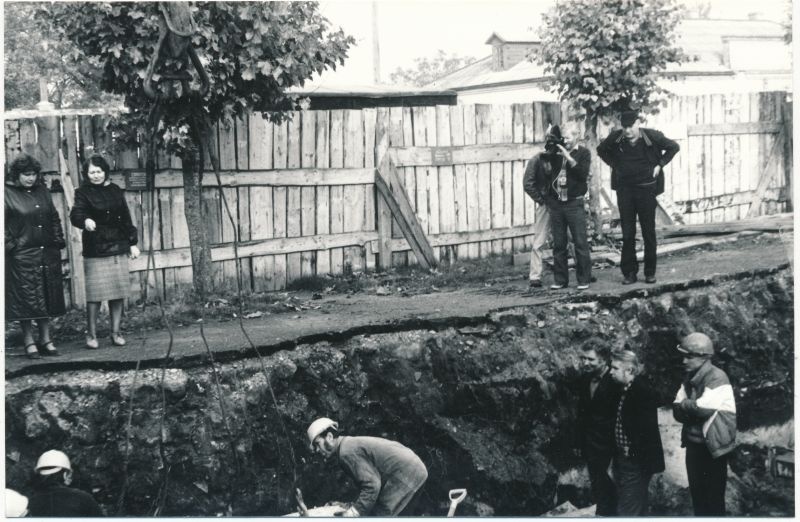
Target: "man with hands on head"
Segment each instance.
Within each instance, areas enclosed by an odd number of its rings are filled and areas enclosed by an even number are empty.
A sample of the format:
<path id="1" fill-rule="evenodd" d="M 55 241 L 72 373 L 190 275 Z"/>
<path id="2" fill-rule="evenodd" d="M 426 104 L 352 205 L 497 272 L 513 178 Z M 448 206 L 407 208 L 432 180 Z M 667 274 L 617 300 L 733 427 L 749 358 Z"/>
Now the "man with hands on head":
<path id="1" fill-rule="evenodd" d="M 597 147 L 598 156 L 611 167 L 611 189 L 616 191 L 618 208 L 622 227 L 623 241 L 620 265 L 625 285 L 637 282 L 638 266 L 635 241 L 637 215 L 644 245 L 644 267 L 645 283 L 655 284 L 657 246 L 655 229 L 656 197 L 664 192 L 664 178 L 663 167 L 667 165 L 679 150 L 679 145 L 658 130 L 640 127 L 638 111 L 627 110 L 621 113 L 620 121 L 622 128 L 611 132 Z"/>

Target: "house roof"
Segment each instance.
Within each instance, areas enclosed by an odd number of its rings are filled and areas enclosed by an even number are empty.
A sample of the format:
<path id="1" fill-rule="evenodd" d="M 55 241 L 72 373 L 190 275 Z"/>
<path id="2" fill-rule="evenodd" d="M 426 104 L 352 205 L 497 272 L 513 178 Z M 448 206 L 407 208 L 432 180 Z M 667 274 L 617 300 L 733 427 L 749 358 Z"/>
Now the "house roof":
<path id="1" fill-rule="evenodd" d="M 545 74 L 543 66 L 525 60 L 504 71 L 492 71 L 492 56 L 488 56 L 429 84 L 428 87 L 442 89 L 452 89 L 457 90 L 472 87 L 514 83 L 524 81 L 546 81 L 550 76 Z"/>
<path id="2" fill-rule="evenodd" d="M 693 75 L 732 75 L 735 73 L 723 64 L 724 39 L 741 38 L 773 39 L 783 35 L 784 27 L 775 22 L 760 20 L 684 19 L 678 28 L 678 42 L 689 56 L 696 59 L 668 67 L 664 74 Z M 492 71 L 492 56 L 487 56 L 427 85 L 431 88 L 461 90 L 526 82 L 545 82 L 551 79 L 549 75 L 545 76 L 544 67 L 525 60 L 504 71 Z M 514 34 L 504 31 L 502 35 L 494 31 L 485 43 L 540 43 L 532 31 L 520 32 Z"/>
<path id="3" fill-rule="evenodd" d="M 541 43 L 541 41 L 531 29 L 526 31 L 503 31 L 502 35 L 497 32 L 493 32 L 491 36 L 487 40 L 485 44 L 492 45 L 496 42 L 503 43 Z"/>
<path id="4" fill-rule="evenodd" d="M 734 20 L 712 19 L 684 19 L 679 26 L 677 42 L 689 56 L 696 56 L 703 60 L 711 60 L 716 56 L 721 57 L 724 50 L 724 40 L 731 38 L 774 39 L 783 37 L 785 29 L 781 24 L 775 22 L 763 20 Z"/>

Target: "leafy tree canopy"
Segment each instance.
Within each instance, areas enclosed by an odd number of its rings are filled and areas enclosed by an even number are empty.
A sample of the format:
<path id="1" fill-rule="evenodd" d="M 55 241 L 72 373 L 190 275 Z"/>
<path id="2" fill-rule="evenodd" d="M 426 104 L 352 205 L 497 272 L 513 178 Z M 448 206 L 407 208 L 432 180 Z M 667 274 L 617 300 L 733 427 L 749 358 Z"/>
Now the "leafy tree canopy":
<path id="1" fill-rule="evenodd" d="M 319 14 L 317 2 L 195 2 L 190 6 L 197 29 L 190 40 L 210 79 L 210 88 L 201 105 L 210 121 L 230 120 L 250 109 L 262 110 L 297 107 L 297 97 L 286 94 L 287 87 L 304 84 L 312 75 L 344 63 L 349 47 L 356 42 L 341 30 L 330 32 L 328 20 Z M 103 89 L 123 96 L 130 113 L 126 118 L 141 123 L 152 102 L 145 95 L 143 85 L 146 69 L 151 60 L 158 41 L 160 13 L 157 2 L 55 2 L 39 6 L 37 16 L 50 22 L 52 28 L 76 45 L 81 55 L 104 64 Z M 181 131 L 185 102 L 167 107 L 164 125 L 168 142 L 187 135 Z M 156 74 L 187 69 L 193 76 L 192 87 L 199 88 L 199 78 L 190 63 L 168 59 Z M 178 82 L 162 82 L 160 90 L 172 84 L 179 86 Z M 272 116 L 278 121 L 282 114 Z"/>
<path id="2" fill-rule="evenodd" d="M 397 68 L 390 76 L 390 80 L 395 83 L 400 83 L 422 87 L 442 77 L 475 61 L 474 57 L 464 57 L 454 54 L 448 55 L 445 51 L 440 49 L 433 57 L 424 57 L 415 59 L 415 67 L 406 69 L 402 68 Z"/>
<path id="3" fill-rule="evenodd" d="M 96 60 L 80 59 L 80 54 L 75 45 L 50 28 L 50 24 L 35 17 L 35 13 L 42 4 L 23 2 L 5 2 L 4 8 L 4 102 L 6 110 L 33 108 L 39 100 L 39 78 L 47 79 L 49 101 L 59 108 L 74 107 L 86 108 L 111 104 L 121 104 L 121 99 L 103 92 L 99 84 L 101 68 Z"/>
<path id="4" fill-rule="evenodd" d="M 578 110 L 585 110 L 587 115 L 604 116 L 629 107 L 653 110 L 663 90 L 657 84 L 658 76 L 671 63 L 678 63 L 685 58 L 681 49 L 675 46 L 675 29 L 681 18 L 681 8 L 672 0 L 570 0 L 560 2 L 545 16 L 541 34 L 543 45 L 539 60 L 555 78 L 555 85 L 560 97 Z"/>

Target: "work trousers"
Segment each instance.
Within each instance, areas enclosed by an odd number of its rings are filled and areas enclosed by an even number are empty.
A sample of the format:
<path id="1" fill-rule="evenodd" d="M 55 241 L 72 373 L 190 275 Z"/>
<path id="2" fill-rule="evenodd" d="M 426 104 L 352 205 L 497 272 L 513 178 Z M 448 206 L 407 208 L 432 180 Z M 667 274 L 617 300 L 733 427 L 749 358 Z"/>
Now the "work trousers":
<path id="1" fill-rule="evenodd" d="M 652 474 L 643 470 L 639 459 L 615 454 L 613 461 L 613 471 L 617 494 L 617 515 L 621 517 L 632 516 L 646 516 L 648 511 L 648 494 L 649 484 Z"/>
<path id="2" fill-rule="evenodd" d="M 705 444 L 687 442 L 685 459 L 689 485 L 695 516 L 725 516 L 725 492 L 726 488 L 728 459 L 726 455 L 713 459 Z"/>
<path id="3" fill-rule="evenodd" d="M 573 240 L 576 265 L 576 278 L 579 285 L 589 285 L 591 278 L 591 260 L 586 228 L 586 217 L 582 198 L 569 200 L 565 202 L 548 200 L 548 208 L 550 215 L 551 230 L 553 237 L 553 268 L 555 284 L 567 286 L 569 280 L 568 271 L 568 242 L 567 229 L 571 233 Z"/>
<path id="4" fill-rule="evenodd" d="M 587 456 L 587 468 L 589 476 L 592 495 L 593 500 L 596 505 L 596 516 L 615 516 L 617 513 L 617 497 L 615 485 L 608 473 L 609 464 L 611 463 L 611 455 Z"/>
<path id="5" fill-rule="evenodd" d="M 404 474 L 403 480 L 400 480 L 396 477 L 391 477 L 383 484 L 378 498 L 369 516 L 381 516 L 385 517 L 390 516 L 398 516 L 414 497 L 416 493 L 426 481 L 428 476 L 427 470 L 423 464 L 420 467 L 408 473 Z"/>
<path id="6" fill-rule="evenodd" d="M 550 231 L 550 215 L 547 206 L 543 204 L 537 204 L 535 212 L 535 221 L 533 231 L 534 236 L 531 254 L 529 280 L 541 280 L 543 268 L 542 250 L 547 241 Z"/>
<path id="7" fill-rule="evenodd" d="M 617 189 L 617 200 L 622 229 L 623 243 L 621 255 L 621 270 L 624 276 L 632 276 L 637 275 L 639 268 L 636 256 L 636 223 L 638 215 L 644 246 L 644 276 L 656 276 L 657 252 L 655 218 L 657 203 L 653 186 L 641 187 L 621 187 Z"/>

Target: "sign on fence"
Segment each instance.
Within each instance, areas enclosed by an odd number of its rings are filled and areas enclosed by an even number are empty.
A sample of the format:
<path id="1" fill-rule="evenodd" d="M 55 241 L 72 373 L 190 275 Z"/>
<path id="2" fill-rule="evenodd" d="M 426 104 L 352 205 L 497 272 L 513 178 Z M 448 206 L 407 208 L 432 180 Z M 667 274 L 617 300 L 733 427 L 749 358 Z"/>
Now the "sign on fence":
<path id="1" fill-rule="evenodd" d="M 124 175 L 125 189 L 131 191 L 144 191 L 149 190 L 147 179 L 147 173 L 143 171 L 133 171 L 125 170 Z"/>

